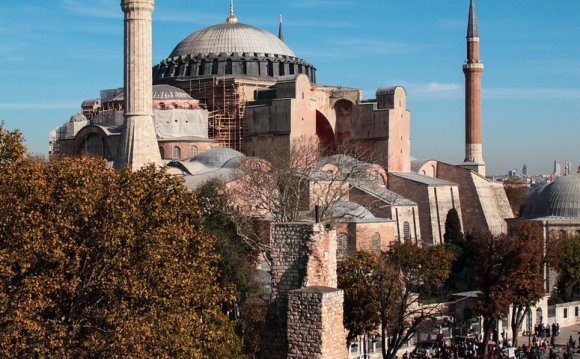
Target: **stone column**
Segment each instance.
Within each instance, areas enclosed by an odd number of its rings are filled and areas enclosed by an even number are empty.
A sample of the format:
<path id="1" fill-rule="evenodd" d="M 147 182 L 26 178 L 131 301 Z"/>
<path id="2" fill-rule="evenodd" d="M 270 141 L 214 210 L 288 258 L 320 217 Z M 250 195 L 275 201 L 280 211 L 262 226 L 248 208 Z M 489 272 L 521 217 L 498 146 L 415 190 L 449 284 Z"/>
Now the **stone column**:
<path id="1" fill-rule="evenodd" d="M 124 116 L 125 120 L 114 168 L 120 169 L 128 166 L 135 171 L 148 164 L 161 164 L 161 160 L 152 115 L 152 14 L 155 4 L 155 0 L 121 0 L 121 7 L 125 15 L 124 28 L 125 26 L 124 65 Z"/>

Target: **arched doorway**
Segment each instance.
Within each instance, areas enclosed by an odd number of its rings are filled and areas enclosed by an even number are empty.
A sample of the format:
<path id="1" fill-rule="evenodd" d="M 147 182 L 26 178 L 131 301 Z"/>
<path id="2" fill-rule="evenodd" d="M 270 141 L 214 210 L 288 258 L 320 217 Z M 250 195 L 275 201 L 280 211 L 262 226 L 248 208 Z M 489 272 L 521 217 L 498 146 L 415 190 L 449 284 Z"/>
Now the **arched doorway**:
<path id="1" fill-rule="evenodd" d="M 334 132 L 327 118 L 320 112 L 316 110 L 316 133 L 321 145 L 323 146 L 325 150 L 331 153 L 337 153 L 337 147 Z"/>

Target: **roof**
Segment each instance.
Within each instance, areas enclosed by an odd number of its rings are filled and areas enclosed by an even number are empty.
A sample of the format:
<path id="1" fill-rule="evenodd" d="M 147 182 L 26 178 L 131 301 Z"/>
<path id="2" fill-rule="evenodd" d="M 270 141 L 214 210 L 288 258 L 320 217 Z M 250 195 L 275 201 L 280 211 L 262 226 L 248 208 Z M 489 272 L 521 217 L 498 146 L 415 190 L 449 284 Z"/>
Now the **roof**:
<path id="1" fill-rule="evenodd" d="M 439 179 L 432 177 L 422 175 L 415 173 L 392 172 L 388 174 L 401 178 L 424 184 L 431 186 L 457 186 L 457 184 L 455 183 Z"/>
<path id="2" fill-rule="evenodd" d="M 356 188 L 374 197 L 379 200 L 384 202 L 390 205 L 397 206 L 415 206 L 418 205 L 414 202 L 401 196 L 398 194 L 387 189 L 383 187 L 369 184 L 362 181 L 354 181 L 350 183 Z"/>
<path id="3" fill-rule="evenodd" d="M 476 17 L 475 5 L 474 0 L 471 0 L 470 2 L 469 17 L 467 33 L 467 38 L 475 38 L 479 37 L 479 36 Z"/>
<path id="4" fill-rule="evenodd" d="M 210 54 L 218 54 L 222 53 L 231 54 L 255 53 L 287 56 L 292 57 L 297 57 L 294 53 L 286 44 L 273 34 L 250 25 L 233 23 L 224 23 L 207 27 L 193 33 L 177 45 L 171 54 L 170 58 L 182 56 L 206 56 Z"/>
<path id="5" fill-rule="evenodd" d="M 411 171 L 414 172 L 419 172 L 419 171 L 425 164 L 435 160 L 427 159 L 417 159 L 411 158 Z"/>
<path id="6" fill-rule="evenodd" d="M 542 187 L 531 195 L 528 201 L 522 209 L 522 217 L 527 218 L 559 217 L 562 218 L 580 218 L 580 175 L 571 175 L 557 178 L 554 182 L 546 186 Z"/>
<path id="7" fill-rule="evenodd" d="M 373 214 L 360 204 L 350 201 L 344 201 L 340 200 L 333 203 L 332 204 L 328 211 L 331 217 L 338 220 L 345 219 L 363 220 L 377 219 Z"/>
<path id="8" fill-rule="evenodd" d="M 182 100 L 189 101 L 193 99 L 186 91 L 176 87 L 162 84 L 163 85 L 153 85 L 152 90 L 152 99 L 160 101 L 169 100 Z M 124 100 L 124 92 L 119 93 L 113 100 L 114 101 L 119 102 Z"/>

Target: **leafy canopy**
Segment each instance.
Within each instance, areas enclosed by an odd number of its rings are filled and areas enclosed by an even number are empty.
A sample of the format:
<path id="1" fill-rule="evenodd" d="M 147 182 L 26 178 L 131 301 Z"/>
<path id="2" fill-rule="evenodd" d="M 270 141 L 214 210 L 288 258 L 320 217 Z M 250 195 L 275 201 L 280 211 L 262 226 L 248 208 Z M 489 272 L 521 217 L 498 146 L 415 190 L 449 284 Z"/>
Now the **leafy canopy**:
<path id="1" fill-rule="evenodd" d="M 240 358 L 240 344 L 230 321 L 222 314 L 221 305 L 231 299 L 232 293 L 219 285 L 218 256 L 214 249 L 215 239 L 205 234 L 198 224 L 200 212 L 195 195 L 184 188 L 179 181 L 151 167 L 136 172 L 111 170 L 103 159 L 78 158 L 42 163 L 24 158 L 20 146 L 12 146 L 13 150 L 4 151 L 0 160 L 0 306 L 0 352 L 3 357 L 114 357 Z M 15 135 L 0 131 L 1 143 Z"/>

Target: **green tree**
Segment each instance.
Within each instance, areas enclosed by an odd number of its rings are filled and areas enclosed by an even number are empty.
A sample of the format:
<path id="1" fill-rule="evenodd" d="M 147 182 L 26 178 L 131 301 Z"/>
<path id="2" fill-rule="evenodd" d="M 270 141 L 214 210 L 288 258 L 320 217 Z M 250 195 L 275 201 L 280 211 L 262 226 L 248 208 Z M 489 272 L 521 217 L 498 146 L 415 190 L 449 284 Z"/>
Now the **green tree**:
<path id="1" fill-rule="evenodd" d="M 560 296 L 566 301 L 571 301 L 580 296 L 580 236 L 563 236 L 552 240 L 554 243 L 550 258 L 550 265 L 559 273 L 558 286 Z"/>
<path id="2" fill-rule="evenodd" d="M 233 323 L 223 314 L 222 305 L 231 301 L 234 293 L 218 284 L 220 259 L 215 250 L 215 238 L 204 233 L 199 225 L 201 213 L 194 193 L 185 189 L 179 180 L 150 167 L 137 172 L 111 170 L 105 161 L 91 158 L 76 158 L 43 163 L 27 159 L 11 152 L 0 160 L 0 310 L 0 352 L 3 357 L 114 357 L 238 358 L 242 357 L 240 339 L 235 335 Z M 3 139 L 7 132 L 0 132 Z"/>
<path id="3" fill-rule="evenodd" d="M 452 208 L 448 211 L 445 223 L 444 243 L 448 243 L 453 244 L 461 248 L 465 247 L 464 246 L 464 235 L 461 229 L 461 224 L 457 210 L 454 208 Z"/>
<path id="4" fill-rule="evenodd" d="M 379 279 L 380 265 L 380 257 L 366 252 L 357 252 L 355 255 L 339 263 L 337 271 L 338 279 L 338 287 L 344 290 L 344 323 L 345 327 L 348 331 L 347 340 L 347 345 L 359 335 L 367 336 L 369 332 L 378 328 L 380 324 L 380 310 L 377 281 Z M 365 350 L 364 354 L 366 354 L 366 345 Z"/>

